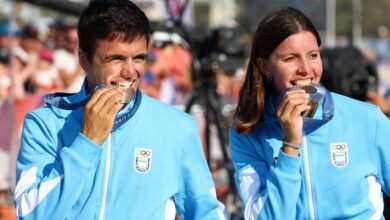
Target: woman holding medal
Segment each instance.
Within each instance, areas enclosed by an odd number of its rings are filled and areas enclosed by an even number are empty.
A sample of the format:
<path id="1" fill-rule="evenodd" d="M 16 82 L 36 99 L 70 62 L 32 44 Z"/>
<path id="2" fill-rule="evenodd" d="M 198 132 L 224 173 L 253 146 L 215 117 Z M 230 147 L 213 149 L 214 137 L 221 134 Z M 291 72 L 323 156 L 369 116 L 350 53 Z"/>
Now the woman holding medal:
<path id="1" fill-rule="evenodd" d="M 383 219 L 383 203 L 381 190 L 390 195 L 390 161 L 385 158 L 390 158 L 390 122 L 378 107 L 327 91 L 319 84 L 322 72 L 322 61 L 320 55 L 320 36 L 311 21 L 299 10 L 289 7 L 277 10 L 266 16 L 260 23 L 255 34 L 248 68 L 245 80 L 240 92 L 239 101 L 234 113 L 232 127 L 230 131 L 230 144 L 232 159 L 235 166 L 235 180 L 244 205 L 246 219 Z"/>

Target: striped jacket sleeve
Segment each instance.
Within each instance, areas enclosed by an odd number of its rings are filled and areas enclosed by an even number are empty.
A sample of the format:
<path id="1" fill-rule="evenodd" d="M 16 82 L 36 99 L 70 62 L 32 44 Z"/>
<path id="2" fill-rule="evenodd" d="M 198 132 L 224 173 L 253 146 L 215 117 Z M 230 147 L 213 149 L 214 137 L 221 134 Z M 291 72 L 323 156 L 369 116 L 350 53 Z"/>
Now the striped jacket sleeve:
<path id="1" fill-rule="evenodd" d="M 270 164 L 266 154 L 266 150 L 262 148 L 260 142 L 255 139 L 254 136 L 239 134 L 233 129 L 230 129 L 230 147 L 232 159 L 235 167 L 235 180 L 239 193 L 244 205 L 244 215 L 246 220 L 264 219 L 295 219 L 296 207 L 301 187 L 302 178 L 300 172 L 302 161 L 302 157 L 292 157 L 280 151 L 277 162 Z"/>
<path id="2" fill-rule="evenodd" d="M 189 219 L 200 220 L 207 219 L 214 220 L 226 218 L 226 211 L 224 205 L 217 200 L 214 185 L 210 171 L 207 165 L 196 125 L 193 119 L 191 126 L 185 126 L 184 133 L 180 136 L 184 137 L 183 142 L 184 147 L 181 162 L 181 169 L 180 190 L 175 197 L 176 206 L 179 214 L 183 219 Z"/>
<path id="3" fill-rule="evenodd" d="M 380 169 L 379 172 L 379 180 L 382 186 L 383 191 L 390 196 L 390 139 L 390 120 L 381 112 L 379 108 L 376 108 L 377 112 L 375 139 L 375 152 L 377 152 L 376 157 L 376 161 Z"/>
<path id="4" fill-rule="evenodd" d="M 54 127 L 50 120 L 44 119 L 31 112 L 25 118 L 20 148 L 17 161 L 17 183 L 14 196 L 14 200 L 18 219 L 65 219 L 68 213 L 76 202 L 83 188 L 87 174 L 96 169 L 97 165 L 102 149 L 96 146 L 80 133 L 77 134 L 70 146 L 61 146 L 62 141 L 57 138 L 60 131 Z"/>

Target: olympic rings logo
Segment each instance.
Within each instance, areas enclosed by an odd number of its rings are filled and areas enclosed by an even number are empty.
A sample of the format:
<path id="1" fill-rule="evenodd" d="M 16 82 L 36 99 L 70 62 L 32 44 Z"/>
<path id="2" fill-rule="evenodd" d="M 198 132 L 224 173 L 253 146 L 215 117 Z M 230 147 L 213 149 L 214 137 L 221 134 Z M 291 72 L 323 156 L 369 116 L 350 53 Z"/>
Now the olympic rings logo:
<path id="1" fill-rule="evenodd" d="M 137 155 L 146 156 L 150 156 L 151 152 L 147 150 L 138 150 L 136 151 Z"/>
<path id="2" fill-rule="evenodd" d="M 333 150 L 339 150 L 337 151 L 344 150 L 346 149 L 346 144 L 336 144 L 338 145 L 334 145 L 332 146 Z"/>

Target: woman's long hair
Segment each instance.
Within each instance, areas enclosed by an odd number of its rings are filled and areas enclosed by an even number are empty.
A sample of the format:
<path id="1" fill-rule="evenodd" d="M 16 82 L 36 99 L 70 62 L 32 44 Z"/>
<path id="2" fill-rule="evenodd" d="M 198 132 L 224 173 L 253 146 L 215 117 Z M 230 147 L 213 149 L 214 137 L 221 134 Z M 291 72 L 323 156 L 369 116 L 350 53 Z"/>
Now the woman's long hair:
<path id="1" fill-rule="evenodd" d="M 291 7 L 287 7 L 275 11 L 267 15 L 258 25 L 253 41 L 251 53 L 245 79 L 240 91 L 238 104 L 233 114 L 233 125 L 237 132 L 242 133 L 249 133 L 255 130 L 263 119 L 265 102 L 266 97 L 272 93 L 272 84 L 266 77 L 257 64 L 257 59 L 260 58 L 267 60 L 278 45 L 291 35 L 305 31 L 311 32 L 316 38 L 319 47 L 321 44 L 320 36 L 312 23 L 303 13 L 296 9 Z"/>

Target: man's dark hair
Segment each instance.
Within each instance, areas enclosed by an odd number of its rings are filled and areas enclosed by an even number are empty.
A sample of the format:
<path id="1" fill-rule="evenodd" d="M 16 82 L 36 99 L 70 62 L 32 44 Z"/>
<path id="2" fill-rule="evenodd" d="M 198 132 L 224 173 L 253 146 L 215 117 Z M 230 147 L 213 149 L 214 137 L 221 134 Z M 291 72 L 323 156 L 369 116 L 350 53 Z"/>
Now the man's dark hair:
<path id="1" fill-rule="evenodd" d="M 91 0 L 88 6 L 81 13 L 78 25 L 79 48 L 87 55 L 88 59 L 91 59 L 96 45 L 96 41 L 101 39 L 113 40 L 119 38 L 118 37 L 124 41 L 128 41 L 130 42 L 139 37 L 145 37 L 147 45 L 149 43 L 150 35 L 150 27 L 148 19 L 143 11 L 139 7 L 129 0 Z"/>

